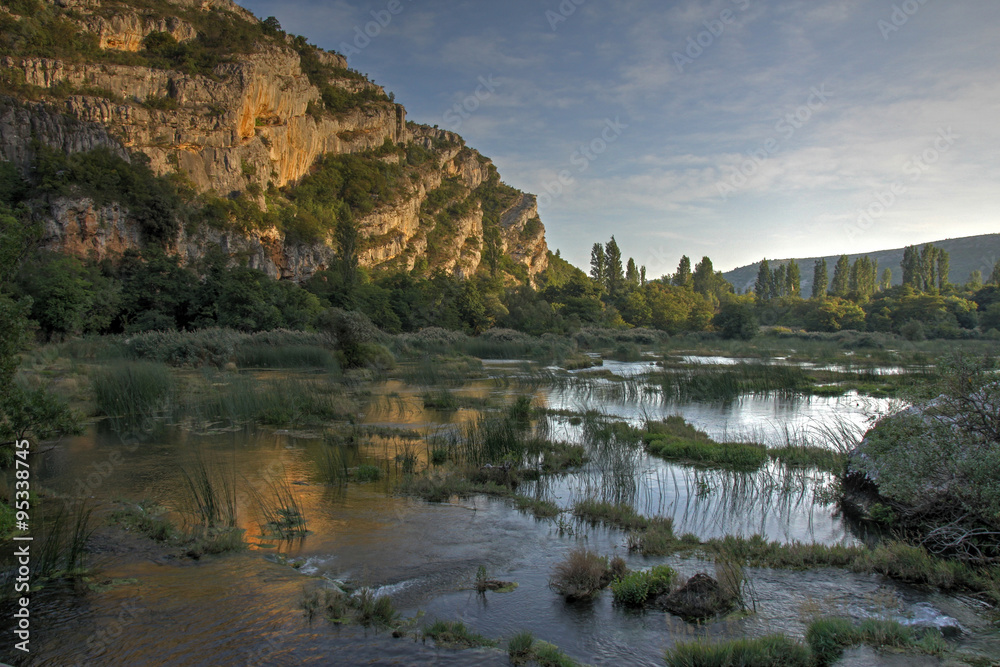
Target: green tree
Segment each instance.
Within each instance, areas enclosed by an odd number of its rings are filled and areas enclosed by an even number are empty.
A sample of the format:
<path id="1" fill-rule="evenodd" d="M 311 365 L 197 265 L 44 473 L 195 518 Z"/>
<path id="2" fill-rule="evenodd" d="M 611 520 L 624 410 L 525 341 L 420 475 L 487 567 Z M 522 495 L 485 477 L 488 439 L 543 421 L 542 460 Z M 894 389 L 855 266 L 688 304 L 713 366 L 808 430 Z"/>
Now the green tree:
<path id="1" fill-rule="evenodd" d="M 625 279 L 622 261 L 622 254 L 613 235 L 604 248 L 605 260 L 605 278 L 608 294 L 613 298 L 618 297 L 623 290 L 625 283 Z"/>
<path id="2" fill-rule="evenodd" d="M 886 268 L 883 272 L 882 277 L 880 284 L 880 289 L 883 291 L 890 289 L 892 285 L 892 272 L 890 268 Z"/>
<path id="3" fill-rule="evenodd" d="M 970 273 L 966 286 L 970 290 L 976 290 L 982 288 L 983 283 L 982 273 L 978 268 Z"/>
<path id="4" fill-rule="evenodd" d="M 922 273 L 920 265 L 920 256 L 919 252 L 915 246 L 905 246 L 903 253 L 903 258 L 901 263 L 902 273 L 902 284 L 910 286 L 918 291 L 922 290 Z"/>
<path id="5" fill-rule="evenodd" d="M 750 304 L 742 301 L 735 301 L 723 305 L 719 312 L 713 319 L 713 325 L 720 331 L 724 338 L 731 339 L 751 340 L 759 333 L 759 324 Z"/>
<path id="6" fill-rule="evenodd" d="M 336 238 L 338 249 L 338 266 L 342 277 L 344 289 L 352 292 L 357 282 L 358 260 L 358 235 L 357 228 L 353 221 L 352 216 L 348 213 L 338 221 L 336 229 Z"/>
<path id="7" fill-rule="evenodd" d="M 786 295 L 786 266 L 780 263 L 772 272 L 770 291 L 770 298 L 774 299 L 782 297 Z"/>
<path id="8" fill-rule="evenodd" d="M 991 285 L 1000 286 L 1000 260 L 994 264 L 987 284 Z"/>
<path id="9" fill-rule="evenodd" d="M 754 292 L 759 303 L 771 299 L 773 279 L 768 260 L 765 258 L 760 263 L 754 288 Z"/>
<path id="10" fill-rule="evenodd" d="M 639 273 L 633 258 L 629 257 L 625 275 L 625 279 L 628 285 L 632 288 L 637 288 L 640 284 L 640 278 Z"/>
<path id="11" fill-rule="evenodd" d="M 606 286 L 606 261 L 604 247 L 601 243 L 595 243 L 592 248 L 591 257 L 591 268 L 590 275 L 594 282 L 603 288 Z"/>
<path id="12" fill-rule="evenodd" d="M 691 266 L 691 262 L 689 256 L 683 255 L 680 260 L 676 273 L 673 277 L 672 282 L 674 285 L 683 287 L 690 286 L 692 281 Z"/>
<path id="13" fill-rule="evenodd" d="M 31 306 L 29 297 L 18 302 L 9 291 L 22 261 L 35 247 L 41 234 L 40 225 L 31 221 L 26 212 L 14 212 L 4 204 L 0 204 L 0 298 L 0 465 L 5 465 L 11 461 L 14 442 L 29 436 L 36 440 L 49 438 L 60 434 L 80 431 L 80 418 L 43 386 L 33 386 L 18 378 L 19 355 L 29 340 L 27 316 Z"/>
<path id="14" fill-rule="evenodd" d="M 821 299 L 826 296 L 829 282 L 827 268 L 827 264 L 825 259 L 817 259 L 814 264 L 814 272 L 811 297 L 814 299 Z"/>
<path id="15" fill-rule="evenodd" d="M 786 268 L 786 295 L 793 297 L 799 297 L 801 290 L 801 276 L 800 267 L 794 259 L 791 259 Z"/>
<path id="16" fill-rule="evenodd" d="M 849 283 L 851 266 L 847 255 L 841 255 L 835 266 L 831 289 L 831 295 L 841 298 L 846 298 L 849 292 Z"/>
<path id="17" fill-rule="evenodd" d="M 937 265 L 938 290 L 943 292 L 949 285 L 950 263 L 950 256 L 948 252 L 938 248 L 936 257 Z"/>

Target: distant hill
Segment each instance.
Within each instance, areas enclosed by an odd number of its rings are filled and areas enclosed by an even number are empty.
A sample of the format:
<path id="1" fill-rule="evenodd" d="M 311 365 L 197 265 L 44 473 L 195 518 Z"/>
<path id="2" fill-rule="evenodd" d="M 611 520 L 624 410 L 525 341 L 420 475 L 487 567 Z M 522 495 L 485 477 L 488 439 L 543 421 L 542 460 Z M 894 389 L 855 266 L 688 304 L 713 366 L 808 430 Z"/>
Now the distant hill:
<path id="1" fill-rule="evenodd" d="M 978 269 L 983 273 L 984 279 L 988 277 L 994 265 L 1000 257 L 1000 233 L 934 241 L 933 245 L 947 251 L 950 256 L 950 271 L 949 280 L 953 283 L 965 283 L 971 272 Z M 878 274 L 880 278 L 885 268 L 891 268 L 893 285 L 901 285 L 902 277 L 901 262 L 904 248 L 893 249 L 847 255 L 851 262 L 866 255 L 878 262 Z M 760 262 L 723 272 L 724 277 L 734 285 L 738 292 L 744 292 L 752 289 L 756 279 Z M 821 257 L 795 258 L 801 270 L 801 291 L 804 296 L 808 297 L 812 289 L 814 262 Z M 828 267 L 828 278 L 832 280 L 834 267 L 840 255 L 825 256 Z M 788 263 L 790 259 L 768 259 L 771 269 Z"/>

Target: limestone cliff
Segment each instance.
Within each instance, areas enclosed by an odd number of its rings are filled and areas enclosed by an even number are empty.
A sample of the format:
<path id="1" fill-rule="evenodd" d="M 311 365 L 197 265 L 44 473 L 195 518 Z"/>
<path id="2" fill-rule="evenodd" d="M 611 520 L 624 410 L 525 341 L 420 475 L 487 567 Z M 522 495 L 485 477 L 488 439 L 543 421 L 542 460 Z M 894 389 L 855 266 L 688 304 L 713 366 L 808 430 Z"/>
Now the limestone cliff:
<path id="1" fill-rule="evenodd" d="M 217 20 L 261 30 L 256 18 L 228 0 L 164 0 L 137 8 L 109 0 L 58 0 L 46 4 L 45 11 L 71 21 L 81 34 L 96 43 L 97 51 L 70 58 L 8 52 L 0 61 L 0 71 L 11 99 L 0 106 L 0 158 L 27 170 L 35 156 L 36 141 L 68 153 L 106 147 L 127 160 L 142 153 L 156 174 L 178 173 L 201 196 L 252 199 L 260 208 L 289 195 L 322 155 L 372 154 L 373 149 L 394 146 L 403 154 L 408 146 L 421 146 L 432 158 L 418 167 L 407 166 L 407 178 L 394 200 L 381 203 L 355 220 L 361 240 L 360 264 L 374 268 L 443 270 L 466 277 L 480 269 L 484 244 L 484 210 L 474 193 L 486 183 L 499 182 L 491 161 L 467 147 L 459 135 L 405 122 L 405 109 L 391 100 L 381 88 L 349 69 L 343 56 L 318 49 L 278 31 L 261 32 L 249 46 L 217 58 L 211 69 L 174 66 L 154 57 L 152 37 L 174 50 L 201 48 L 205 28 Z M 338 253 L 331 236 L 294 243 L 279 227 L 249 230 L 182 227 L 167 246 L 186 263 L 196 261 L 215 245 L 276 277 L 301 280 L 330 265 Z M 142 237 L 124 205 L 97 204 L 83 197 L 56 197 L 35 208 L 44 220 L 49 248 L 102 259 L 142 245 Z M 547 248 L 534 197 L 519 193 L 497 217 L 501 250 L 532 279 L 546 267 Z M 455 215 L 428 210 L 428 196 L 446 185 Z M 377 159 L 401 160 L 399 153 Z"/>

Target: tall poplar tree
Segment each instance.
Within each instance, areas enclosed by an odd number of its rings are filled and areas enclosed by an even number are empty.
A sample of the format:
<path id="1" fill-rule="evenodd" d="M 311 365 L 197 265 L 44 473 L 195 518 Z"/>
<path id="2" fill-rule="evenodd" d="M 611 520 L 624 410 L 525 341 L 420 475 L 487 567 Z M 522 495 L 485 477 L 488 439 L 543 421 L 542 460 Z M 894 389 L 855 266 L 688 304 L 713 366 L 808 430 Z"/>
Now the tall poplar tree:
<path id="1" fill-rule="evenodd" d="M 814 273 L 811 297 L 815 299 L 821 299 L 826 296 L 829 284 L 827 265 L 826 260 L 821 258 L 815 261 L 814 266 Z"/>
<path id="2" fill-rule="evenodd" d="M 831 290 L 833 296 L 844 298 L 848 295 L 851 265 L 847 255 L 841 255 L 835 266 Z"/>

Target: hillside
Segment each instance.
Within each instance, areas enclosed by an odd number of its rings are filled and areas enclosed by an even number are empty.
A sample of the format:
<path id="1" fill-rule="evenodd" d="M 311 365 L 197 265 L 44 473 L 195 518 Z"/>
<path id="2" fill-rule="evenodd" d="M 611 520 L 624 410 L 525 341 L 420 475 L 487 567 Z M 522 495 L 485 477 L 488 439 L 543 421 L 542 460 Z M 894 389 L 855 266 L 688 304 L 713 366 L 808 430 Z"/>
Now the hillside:
<path id="1" fill-rule="evenodd" d="M 965 283 L 973 270 L 982 271 L 984 279 L 988 277 L 994 265 L 1000 258 L 1000 234 L 984 235 L 934 241 L 933 245 L 947 251 L 950 256 L 950 280 L 954 283 Z M 893 285 L 899 285 L 902 281 L 901 262 L 904 248 L 893 249 L 847 255 L 851 262 L 866 255 L 878 262 L 879 277 L 886 267 L 891 269 Z M 753 288 L 759 268 L 759 262 L 722 273 L 724 277 L 732 283 L 738 291 L 743 292 Z M 821 257 L 795 258 L 800 267 L 802 279 L 802 294 L 807 296 L 811 293 L 814 262 Z M 828 275 L 832 281 L 834 265 L 840 256 L 825 256 L 828 267 Z M 776 260 L 768 258 L 771 268 L 788 263 L 789 259 Z"/>
<path id="2" fill-rule="evenodd" d="M 28 206 L 45 227 L 45 247 L 99 260 L 155 242 L 190 265 L 218 247 L 275 277 L 300 281 L 331 265 L 339 250 L 334 231 L 345 220 L 357 228 L 359 264 L 374 270 L 414 269 L 427 275 L 439 269 L 461 278 L 476 273 L 485 259 L 512 279 L 532 281 L 547 265 L 547 247 L 534 196 L 506 187 L 489 159 L 466 146 L 461 136 L 406 121 L 406 110 L 380 87 L 349 67 L 346 59 L 284 32 L 273 22 L 262 22 L 229 0 L 149 0 L 134 4 L 116 0 L 50 1 L 20 0 L 0 5 L 0 157 L 35 185 Z M 136 179 L 162 195 L 140 197 L 122 185 Z"/>

